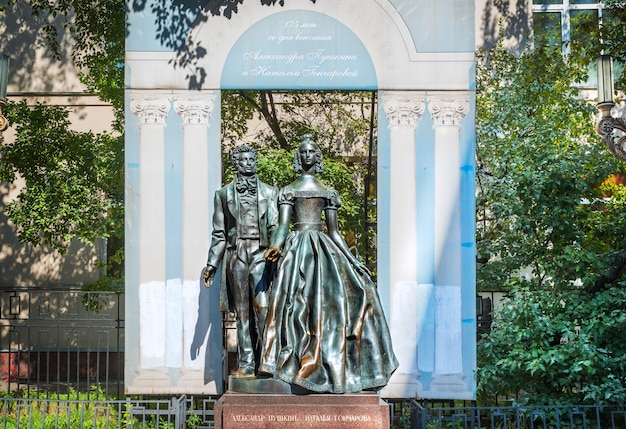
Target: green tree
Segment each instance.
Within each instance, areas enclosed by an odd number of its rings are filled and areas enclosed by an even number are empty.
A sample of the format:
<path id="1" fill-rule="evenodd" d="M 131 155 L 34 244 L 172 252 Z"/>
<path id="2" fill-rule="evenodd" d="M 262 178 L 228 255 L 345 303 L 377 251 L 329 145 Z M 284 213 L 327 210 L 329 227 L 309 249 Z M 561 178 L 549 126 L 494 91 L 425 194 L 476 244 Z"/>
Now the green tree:
<path id="1" fill-rule="evenodd" d="M 559 46 L 539 46 L 516 59 L 500 45 L 489 52 L 481 52 L 477 59 L 477 250 L 478 258 L 477 281 L 479 290 L 496 289 L 507 291 L 508 297 L 495 314 L 493 330 L 479 342 L 478 389 L 483 401 L 506 396 L 522 403 L 544 404 L 569 403 L 623 403 L 626 399 L 626 352 L 622 338 L 625 334 L 626 286 L 623 270 L 626 259 L 626 192 L 617 179 L 625 168 L 602 145 L 594 129 L 596 108 L 581 96 L 576 84 L 586 81 L 588 68 L 583 63 L 563 60 Z"/>
<path id="2" fill-rule="evenodd" d="M 93 244 L 96 239 L 122 235 L 119 219 L 123 212 L 123 170 L 119 168 L 123 161 L 122 140 L 107 133 L 74 132 L 70 129 L 69 112 L 63 107 L 38 104 L 31 108 L 22 101 L 10 105 L 6 112 L 9 122 L 15 125 L 17 137 L 14 141 L 5 143 L 2 147 L 2 161 L 0 165 L 0 181 L 12 183 L 21 177 L 27 185 L 20 190 L 16 199 L 6 205 L 5 209 L 10 218 L 18 227 L 19 238 L 25 242 L 45 245 L 64 251 L 74 237 Z"/>

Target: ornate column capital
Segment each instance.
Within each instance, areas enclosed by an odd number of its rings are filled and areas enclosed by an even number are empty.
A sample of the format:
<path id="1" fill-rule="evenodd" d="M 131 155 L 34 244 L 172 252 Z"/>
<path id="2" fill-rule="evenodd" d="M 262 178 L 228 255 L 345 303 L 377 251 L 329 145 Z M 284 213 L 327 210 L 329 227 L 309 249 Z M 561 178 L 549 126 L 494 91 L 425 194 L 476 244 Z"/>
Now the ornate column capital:
<path id="1" fill-rule="evenodd" d="M 453 126 L 460 127 L 462 120 L 469 111 L 469 98 L 461 96 L 453 97 L 440 97 L 434 96 L 428 99 L 428 108 L 434 123 L 433 127 L 444 126 Z"/>
<path id="2" fill-rule="evenodd" d="M 131 97 L 130 106 L 132 111 L 140 120 L 139 126 L 146 125 L 160 125 L 165 126 L 167 116 L 171 107 L 170 96 L 165 94 L 145 93 L 131 93 Z"/>
<path id="3" fill-rule="evenodd" d="M 415 94 L 407 93 L 400 93 L 398 94 L 394 94 L 384 95 L 383 102 L 383 107 L 389 121 L 389 127 L 396 126 L 408 126 L 417 127 L 417 122 L 421 117 L 425 109 L 425 105 L 424 100 Z"/>
<path id="4" fill-rule="evenodd" d="M 204 95 L 177 95 L 174 101 L 174 108 L 176 112 L 183 120 L 183 126 L 188 125 L 204 125 L 208 126 L 214 107 L 215 94 L 212 93 Z"/>

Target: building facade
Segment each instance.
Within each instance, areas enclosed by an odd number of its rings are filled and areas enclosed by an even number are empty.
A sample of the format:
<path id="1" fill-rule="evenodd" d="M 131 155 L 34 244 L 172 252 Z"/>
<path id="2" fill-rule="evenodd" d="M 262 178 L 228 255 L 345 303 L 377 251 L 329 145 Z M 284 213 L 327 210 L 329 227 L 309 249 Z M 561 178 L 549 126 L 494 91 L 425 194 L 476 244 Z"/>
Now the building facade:
<path id="1" fill-rule="evenodd" d="M 27 2 L 17 2 L 16 6 L 0 14 L 0 32 L 3 36 L 0 42 L 0 51 L 10 57 L 7 99 L 15 101 L 26 99 L 29 105 L 40 103 L 64 106 L 70 108 L 70 119 L 74 130 L 81 132 L 91 131 L 95 133 L 110 130 L 113 119 L 113 113 L 110 104 L 101 102 L 95 94 L 88 94 L 78 78 L 78 71 L 73 67 L 71 59 L 71 40 L 65 35 L 60 42 L 62 58 L 58 60 L 53 59 L 52 53 L 42 40 L 42 27 L 51 22 L 63 35 L 61 18 L 50 21 L 48 17 L 32 17 Z M 19 180 L 14 183 L 0 183 L 0 287 L 59 286 L 79 286 L 92 283 L 98 279 L 100 272 L 96 263 L 106 258 L 104 245 L 85 246 L 75 241 L 64 255 L 50 248 L 19 243 L 15 226 L 9 222 L 2 207 L 16 197 L 24 183 Z M 8 142 L 14 138 L 15 128 L 10 125 L 3 138 Z"/>
<path id="2" fill-rule="evenodd" d="M 216 290 L 203 291 L 198 279 L 209 247 L 212 192 L 221 186 L 220 91 L 228 89 L 334 89 L 378 91 L 378 287 L 391 328 L 400 367 L 382 396 L 474 399 L 475 344 L 474 136 L 474 50 L 494 45 L 502 33 L 507 47 L 520 53 L 534 31 L 560 29 L 561 41 L 576 37 L 575 14 L 593 14 L 602 20 L 602 4 L 588 0 L 569 0 L 506 2 L 487 0 L 369 0 L 354 2 L 292 0 L 270 7 L 251 1 L 216 15 L 198 10 L 159 10 L 157 1 L 132 8 L 128 16 L 126 101 L 127 265 L 126 385 L 128 393 L 170 393 L 215 394 L 223 391 L 221 315 L 217 309 Z M 9 97 L 71 106 L 76 130 L 106 131 L 113 117 L 110 107 L 84 92 L 69 62 L 53 62 L 44 48 L 33 51 L 41 24 L 0 15 L 0 26 L 7 37 L 0 42 L 0 50 L 11 55 Z M 88 284 L 99 276 L 94 262 L 105 255 L 96 247 L 71 248 L 67 255 L 19 244 L 14 229 L 0 211 L 0 286 Z M 2 204 L 14 197 L 17 184 L 2 184 Z M 201 343 L 199 358 L 193 358 L 189 350 Z"/>

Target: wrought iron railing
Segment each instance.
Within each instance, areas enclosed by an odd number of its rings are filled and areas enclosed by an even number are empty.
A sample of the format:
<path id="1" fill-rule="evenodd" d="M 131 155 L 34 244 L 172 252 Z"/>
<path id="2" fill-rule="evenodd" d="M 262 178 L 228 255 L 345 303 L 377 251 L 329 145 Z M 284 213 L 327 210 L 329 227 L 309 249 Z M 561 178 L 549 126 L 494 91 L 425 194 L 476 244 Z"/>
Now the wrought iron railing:
<path id="1" fill-rule="evenodd" d="M 201 407 L 193 406 L 197 402 L 184 396 L 167 400 L 134 399 L 108 400 L 94 397 L 90 400 L 44 399 L 26 398 L 22 399 L 10 398 L 0 399 L 0 427 L 14 429 L 22 428 L 35 429 L 58 429 L 62 428 L 81 429 L 101 428 L 120 429 L 131 429 L 135 428 L 148 429 L 208 429 L 213 428 L 213 411 L 215 400 L 207 399 L 200 401 Z"/>
<path id="2" fill-rule="evenodd" d="M 82 429 L 101 428 L 114 429 L 131 428 L 154 429 L 214 429 L 214 411 L 217 398 L 192 399 L 183 395 L 179 398 L 163 399 L 131 399 L 109 400 L 98 398 L 82 400 L 23 398 L 0 398 L 0 424 L 2 428 L 57 429 L 63 428 Z M 391 429 L 575 429 L 622 429 L 626 427 L 626 410 L 622 408 L 588 405 L 568 406 L 452 407 L 426 408 L 413 399 L 402 403 L 400 407 L 391 406 Z"/>
<path id="3" fill-rule="evenodd" d="M 30 396 L 30 391 L 45 391 L 49 395 L 58 396 L 72 390 L 90 393 L 95 386 L 106 394 L 119 396 L 123 394 L 124 330 L 124 291 L 102 292 L 88 292 L 75 288 L 54 288 L 24 287 L 20 288 L 0 288 L 0 390 L 12 391 L 19 390 L 26 391 L 25 396 Z"/>
<path id="4" fill-rule="evenodd" d="M 523 406 L 491 407 L 424 407 L 416 401 L 411 401 L 410 427 L 417 429 L 518 429 L 622 429 L 626 428 L 626 408 L 613 406 L 587 405 Z"/>

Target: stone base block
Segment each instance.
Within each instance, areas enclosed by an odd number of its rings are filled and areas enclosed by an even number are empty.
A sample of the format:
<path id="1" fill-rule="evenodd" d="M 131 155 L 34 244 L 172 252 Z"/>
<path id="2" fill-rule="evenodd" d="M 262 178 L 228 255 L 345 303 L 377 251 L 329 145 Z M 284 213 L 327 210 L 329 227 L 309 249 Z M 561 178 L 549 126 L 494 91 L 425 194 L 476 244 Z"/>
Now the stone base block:
<path id="1" fill-rule="evenodd" d="M 228 392 L 219 399 L 215 408 L 215 429 L 273 429 L 296 428 L 345 429 L 388 429 L 390 425 L 390 407 L 376 393 L 336 394 L 287 395 L 283 394 L 249 394 Z"/>

